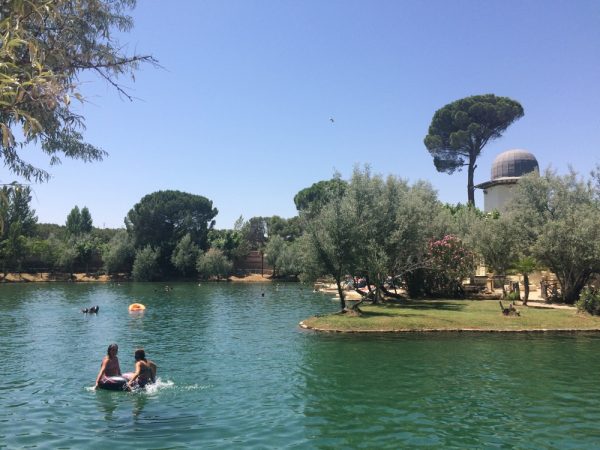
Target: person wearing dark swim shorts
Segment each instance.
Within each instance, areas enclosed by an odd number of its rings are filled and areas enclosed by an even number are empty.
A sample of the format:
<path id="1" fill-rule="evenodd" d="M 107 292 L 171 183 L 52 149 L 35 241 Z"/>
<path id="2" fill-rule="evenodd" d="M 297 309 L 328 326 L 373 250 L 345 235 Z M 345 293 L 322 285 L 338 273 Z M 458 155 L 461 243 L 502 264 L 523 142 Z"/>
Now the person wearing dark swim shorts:
<path id="1" fill-rule="evenodd" d="M 156 382 L 156 372 L 157 366 L 153 361 L 146 359 L 145 353 L 144 349 L 137 349 L 135 352 L 135 372 L 128 384 L 129 389 L 137 387 L 142 388 L 148 384 Z"/>

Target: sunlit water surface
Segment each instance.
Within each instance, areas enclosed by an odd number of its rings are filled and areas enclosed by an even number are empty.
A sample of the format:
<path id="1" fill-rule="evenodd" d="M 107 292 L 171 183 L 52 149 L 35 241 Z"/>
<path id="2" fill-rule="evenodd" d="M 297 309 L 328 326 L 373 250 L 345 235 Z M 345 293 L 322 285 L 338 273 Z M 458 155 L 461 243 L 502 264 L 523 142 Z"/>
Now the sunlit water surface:
<path id="1" fill-rule="evenodd" d="M 298 322 L 307 316 L 337 310 L 337 303 L 298 284 L 175 284 L 169 293 L 160 284 L 37 284 L 0 286 L 0 447 L 15 448 L 262 448 L 490 448 L 600 448 L 600 336 L 593 334 L 499 334 L 321 335 L 299 330 Z M 141 345 L 158 366 L 159 383 L 145 392 L 130 393 L 91 390 L 102 358 L 110 342 L 118 343 L 122 370 L 133 370 L 133 350 Z M 129 314 L 126 307 L 134 301 L 148 305 L 144 314 Z M 99 304 L 99 315 L 83 315 L 80 308 Z"/>

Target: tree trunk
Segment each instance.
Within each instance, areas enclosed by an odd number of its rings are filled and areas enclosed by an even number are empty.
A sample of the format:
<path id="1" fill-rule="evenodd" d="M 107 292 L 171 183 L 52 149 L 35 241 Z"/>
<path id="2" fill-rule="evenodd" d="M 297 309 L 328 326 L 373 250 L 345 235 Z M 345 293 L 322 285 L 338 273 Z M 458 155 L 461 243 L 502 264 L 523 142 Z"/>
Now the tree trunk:
<path id="1" fill-rule="evenodd" d="M 345 311 L 346 307 L 344 292 L 342 286 L 341 279 L 340 277 L 336 277 L 336 281 L 338 292 L 338 294 L 340 298 L 340 303 L 341 311 Z"/>
<path id="2" fill-rule="evenodd" d="M 581 292 L 589 279 L 590 275 L 587 271 L 574 279 L 566 279 L 561 283 L 562 297 L 563 301 L 568 304 L 574 304 L 579 298 Z"/>
<path id="3" fill-rule="evenodd" d="M 396 292 L 390 292 L 385 286 L 381 285 L 380 284 L 380 288 L 383 293 L 387 296 L 398 299 L 405 299 L 405 297 L 403 295 L 399 294 Z"/>
<path id="4" fill-rule="evenodd" d="M 523 276 L 524 292 L 523 305 L 526 306 L 528 301 L 529 293 L 529 281 L 528 274 L 524 272 Z"/>
<path id="5" fill-rule="evenodd" d="M 365 276 L 366 282 L 367 283 L 366 285 L 368 293 L 367 296 L 372 299 L 372 304 L 378 304 L 378 298 L 377 294 L 373 295 L 373 293 L 371 289 L 371 281 L 368 275 Z"/>
<path id="6" fill-rule="evenodd" d="M 475 158 L 471 157 L 468 166 L 468 204 L 475 206 L 474 193 L 474 171 L 476 167 L 475 164 Z"/>

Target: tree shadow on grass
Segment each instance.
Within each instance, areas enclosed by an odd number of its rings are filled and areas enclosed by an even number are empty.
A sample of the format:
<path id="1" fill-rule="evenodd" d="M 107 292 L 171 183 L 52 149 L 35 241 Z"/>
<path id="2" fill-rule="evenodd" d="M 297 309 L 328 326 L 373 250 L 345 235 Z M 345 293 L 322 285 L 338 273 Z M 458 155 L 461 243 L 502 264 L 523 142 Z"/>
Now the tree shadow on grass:
<path id="1" fill-rule="evenodd" d="M 465 309 L 466 305 L 459 301 L 437 300 L 404 300 L 400 302 L 390 303 L 384 303 L 378 306 L 385 308 L 388 308 L 396 310 L 402 309 L 423 310 L 435 310 L 458 311 Z"/>

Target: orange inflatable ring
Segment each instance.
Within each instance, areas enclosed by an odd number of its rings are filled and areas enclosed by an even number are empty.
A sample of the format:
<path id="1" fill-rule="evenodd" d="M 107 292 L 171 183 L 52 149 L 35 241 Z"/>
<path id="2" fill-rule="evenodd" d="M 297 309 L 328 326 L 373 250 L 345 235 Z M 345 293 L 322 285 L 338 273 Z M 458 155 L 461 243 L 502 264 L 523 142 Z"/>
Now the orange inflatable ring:
<path id="1" fill-rule="evenodd" d="M 146 309 L 145 305 L 144 305 L 140 303 L 132 303 L 134 304 L 130 304 L 128 308 L 130 312 L 131 311 L 142 311 Z"/>

